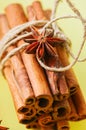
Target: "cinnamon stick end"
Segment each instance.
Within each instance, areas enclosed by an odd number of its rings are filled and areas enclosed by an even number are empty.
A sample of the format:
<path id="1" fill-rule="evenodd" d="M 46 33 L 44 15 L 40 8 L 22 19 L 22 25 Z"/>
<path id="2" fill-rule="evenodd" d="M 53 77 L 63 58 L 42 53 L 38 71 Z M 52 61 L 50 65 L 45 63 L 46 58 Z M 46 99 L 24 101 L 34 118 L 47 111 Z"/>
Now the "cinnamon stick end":
<path id="1" fill-rule="evenodd" d="M 46 111 L 51 107 L 53 102 L 53 98 L 51 96 L 45 95 L 41 95 L 37 97 L 36 108 L 42 110 Z"/>

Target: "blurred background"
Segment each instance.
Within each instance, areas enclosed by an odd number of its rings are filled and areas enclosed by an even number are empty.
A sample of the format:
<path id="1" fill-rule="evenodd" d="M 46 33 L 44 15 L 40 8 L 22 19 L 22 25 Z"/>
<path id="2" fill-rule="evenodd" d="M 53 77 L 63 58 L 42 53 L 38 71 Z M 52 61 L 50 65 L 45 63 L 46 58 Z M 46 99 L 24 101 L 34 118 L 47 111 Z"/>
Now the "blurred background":
<path id="1" fill-rule="evenodd" d="M 21 124 L 18 123 L 18 121 L 15 110 L 12 99 L 7 82 L 6 81 L 0 72 L 0 120 L 3 120 L 1 124 L 10 128 L 10 130 L 26 130 L 25 126 Z M 80 21 L 75 19 L 68 19 L 64 20 L 60 20 L 59 23 L 60 26 L 68 37 L 69 37 L 72 42 L 72 48 L 71 48 L 75 55 L 76 55 L 79 49 L 81 42 L 83 34 L 83 29 L 82 25 Z M 76 64 L 73 68 L 76 75 L 82 91 L 85 98 L 86 100 L 86 62 L 81 63 L 80 61 L 80 63 L 76 63 Z M 0 13 L 4 13 L 4 10 L 6 6 L 12 3 L 21 3 L 25 11 L 26 6 L 32 3 L 34 1 L 32 0 L 9 0 L 3 1 L 5 0 L 0 0 Z M 73 14 L 73 13 L 66 3 L 65 0 L 62 0 L 65 2 L 61 2 L 58 9 L 57 14 L 58 16 L 62 15 L 61 16 L 68 14 Z M 71 0 L 74 4 L 80 11 L 83 17 L 86 18 L 86 0 Z M 71 126 L 70 130 L 85 130 L 86 128 L 86 120 L 82 121 L 76 122 L 70 122 L 70 126 Z M 44 9 L 52 9 L 52 8 L 54 1 L 55 0 L 40 0 L 42 4 Z M 85 45 L 83 51 L 82 49 L 82 53 L 80 57 L 81 58 L 82 58 L 86 57 L 86 47 Z M 70 61 L 72 61 L 72 58 L 70 58 Z"/>

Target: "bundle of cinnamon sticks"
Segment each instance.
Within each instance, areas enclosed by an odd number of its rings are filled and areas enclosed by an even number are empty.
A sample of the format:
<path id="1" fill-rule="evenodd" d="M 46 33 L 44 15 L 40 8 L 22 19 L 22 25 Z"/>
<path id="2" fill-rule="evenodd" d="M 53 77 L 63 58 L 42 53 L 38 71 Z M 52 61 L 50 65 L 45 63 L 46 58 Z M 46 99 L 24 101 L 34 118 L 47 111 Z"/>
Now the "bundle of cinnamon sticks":
<path id="1" fill-rule="evenodd" d="M 55 72 L 43 69 L 37 61 L 35 53 L 29 54 L 27 54 L 23 49 L 12 56 L 11 56 L 5 64 L 3 69 L 3 73 L 8 83 L 10 91 L 12 95 L 15 108 L 18 118 L 19 122 L 26 125 L 26 128 L 41 128 L 41 130 L 58 130 L 69 130 L 69 122 L 67 121 L 76 121 L 84 119 L 86 119 L 86 104 L 82 93 L 76 77 L 72 68 L 64 72 Z M 43 10 L 41 3 L 38 1 L 34 1 L 32 4 L 27 6 L 27 17 L 25 14 L 21 5 L 17 3 L 8 5 L 5 9 L 5 14 L 0 14 L 0 40 L 10 29 L 27 22 L 28 21 L 47 19 L 49 20 L 51 12 L 50 10 Z M 55 46 L 54 49 L 58 56 L 58 63 L 49 57 L 49 55 L 46 55 L 45 62 L 48 65 L 52 67 L 53 65 L 56 66 L 59 64 L 62 66 L 65 66 L 69 64 L 68 54 L 67 53 L 64 47 L 59 44 L 56 48 Z M 32 39 L 32 37 L 27 37 L 24 39 L 22 39 L 16 43 L 8 47 L 5 52 L 4 55 L 8 54 L 9 52 L 25 43 L 26 39 Z M 27 33 L 25 32 L 30 31 L 32 30 L 29 28 L 20 33 Z"/>

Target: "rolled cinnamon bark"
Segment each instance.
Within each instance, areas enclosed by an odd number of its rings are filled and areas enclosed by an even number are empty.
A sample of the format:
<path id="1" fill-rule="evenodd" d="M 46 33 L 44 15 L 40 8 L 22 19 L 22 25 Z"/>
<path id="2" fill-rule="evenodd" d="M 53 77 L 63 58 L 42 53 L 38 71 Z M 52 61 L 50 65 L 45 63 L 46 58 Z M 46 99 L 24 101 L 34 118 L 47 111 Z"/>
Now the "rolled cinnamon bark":
<path id="1" fill-rule="evenodd" d="M 32 73 L 32 76 L 29 77 L 34 77 L 35 80 L 33 81 L 36 81 L 31 83 L 34 85 L 35 84 L 35 86 L 34 86 L 33 90 L 34 89 L 34 93 L 35 91 L 35 90 L 34 88 L 35 88 L 39 88 L 38 89 L 38 92 L 37 89 L 36 90 L 36 94 L 37 98 L 38 99 L 36 103 L 36 107 L 38 110 L 39 111 L 44 111 L 42 110 L 47 111 L 49 107 L 50 107 L 52 103 L 52 99 L 50 99 L 48 99 L 52 97 L 51 96 L 47 96 L 47 95 L 51 95 L 48 89 L 49 89 L 49 86 L 46 80 L 48 80 L 46 78 L 43 70 L 37 62 L 34 54 L 30 54 L 29 56 L 28 54 L 28 60 L 29 58 L 31 62 L 29 63 L 31 64 L 27 63 L 30 64 L 26 66 L 28 74 L 30 73 L 30 76 Z M 32 20 L 34 16 L 33 12 L 35 12 L 35 20 L 37 16 L 36 13 L 37 13 L 36 10 L 32 7 L 34 6 L 29 6 L 27 7 L 27 11 L 29 19 L 30 20 Z M 28 69 L 27 66 L 30 66 L 30 69 L 32 65 L 33 68 L 35 73 L 35 69 L 36 71 L 37 69 L 38 73 L 37 72 L 33 75 L 33 73 L 29 71 L 32 71 Z M 35 75 L 36 77 L 38 79 L 35 79 Z M 38 83 L 36 84 L 39 86 L 36 86 L 37 85 L 34 83 Z M 39 93 L 42 93 L 40 96 Z M 39 2 L 37 2 L 38 4 L 39 6 Z M 50 101 L 51 100 L 51 103 L 49 103 Z M 43 87 L 46 86 L 46 88 Z M 40 79 L 39 81 L 37 80 Z M 39 87 L 40 84 L 40 89 Z M 32 10 L 32 14 L 31 12 Z M 31 80 L 32 82 L 32 78 Z"/>
<path id="2" fill-rule="evenodd" d="M 71 109 L 71 111 L 67 118 L 69 121 L 77 121 L 79 117 L 78 113 L 77 112 L 74 104 L 71 97 L 68 99 Z"/>
<path id="3" fill-rule="evenodd" d="M 18 116 L 19 123 L 24 124 L 30 124 L 28 123 L 32 122 L 36 120 L 36 117 L 34 117 L 30 119 L 26 116 L 23 114 L 21 114 L 17 113 L 17 118 Z"/>
<path id="4" fill-rule="evenodd" d="M 45 129 L 50 130 L 56 130 L 58 129 L 53 126 L 48 126 L 47 128 L 45 127 L 41 127 L 41 130 L 47 130 Z"/>
<path id="5" fill-rule="evenodd" d="M 59 73 L 46 70 L 47 77 L 49 82 L 50 88 L 54 96 L 55 100 L 61 100 L 65 99 L 69 97 L 69 92 L 67 84 L 63 73 Z M 47 18 L 40 2 L 38 1 L 36 1 L 32 3 L 32 5 L 35 11 L 33 12 L 35 12 L 35 16 L 37 19 L 38 20 L 44 19 L 48 19 L 48 16 Z M 53 67 L 54 66 L 58 67 L 57 64 L 61 64 L 59 59 L 54 59 L 54 57 L 51 57 L 49 58 L 48 54 L 46 59 L 46 57 L 45 55 L 45 59 L 44 59 L 46 64 L 49 66 Z M 40 14 L 39 12 L 40 10 Z M 55 51 L 55 48 L 54 49 Z"/>
<path id="6" fill-rule="evenodd" d="M 41 127 L 47 127 L 45 128 L 52 126 L 54 126 L 55 122 L 52 118 L 53 117 L 49 114 L 45 114 L 43 115 L 38 118 L 38 122 Z"/>
<path id="7" fill-rule="evenodd" d="M 28 106 L 26 106 L 23 102 L 23 101 L 20 96 L 15 83 L 15 79 L 13 75 L 13 72 L 9 63 L 10 62 L 6 63 L 3 71 L 9 86 L 13 99 L 16 110 L 18 113 L 27 113 L 29 110 Z"/>
<path id="8" fill-rule="evenodd" d="M 21 5 L 17 3 L 13 3 L 15 4 L 9 4 L 5 9 L 5 10 L 8 20 L 10 27 L 12 28 L 18 25 L 25 23 L 27 20 L 27 19 L 24 13 L 23 9 Z M 14 18 L 15 16 L 15 20 L 14 22 Z M 22 20 L 20 19 L 22 16 Z M 17 11 L 17 9 L 18 9 L 18 10 Z M 18 13 L 18 11 L 19 11 L 19 12 Z"/>
<path id="9" fill-rule="evenodd" d="M 74 104 L 79 117 L 78 120 L 86 119 L 86 103 L 84 97 L 80 88 L 78 88 L 76 93 L 72 95 L 72 100 Z"/>
<path id="10" fill-rule="evenodd" d="M 36 108 L 41 110 L 45 109 L 45 111 L 49 110 L 47 109 L 51 107 L 53 100 L 52 96 L 49 89 L 49 85 L 48 84 L 45 76 L 43 70 L 38 63 L 34 54 L 30 54 L 30 55 L 23 53 L 22 52 L 23 58 L 23 60 L 27 70 L 28 75 L 30 76 L 30 80 L 32 85 L 33 90 L 34 90 L 35 97 L 37 98 L 35 105 Z M 27 63 L 27 59 L 28 57 L 28 61 Z"/>
<path id="11" fill-rule="evenodd" d="M 50 88 L 55 100 L 57 100 L 61 99 L 60 94 L 58 87 L 57 81 L 58 77 L 58 74 L 54 73 L 56 72 L 53 72 L 46 70 L 46 74 L 49 82 Z"/>
<path id="12" fill-rule="evenodd" d="M 0 14 L 0 35 L 1 33 L 0 38 L 1 36 L 0 40 L 9 30 L 9 25 L 5 14 Z"/>
<path id="13" fill-rule="evenodd" d="M 46 17 L 45 17 L 43 9 L 40 1 L 34 1 L 32 4 L 33 7 L 35 11 L 36 15 L 36 19 L 40 20 L 41 19 L 46 19 Z"/>
<path id="14" fill-rule="evenodd" d="M 50 20 L 51 12 L 51 10 L 49 9 L 45 10 L 44 9 L 44 14 L 47 19 Z"/>
<path id="15" fill-rule="evenodd" d="M 35 10 L 34 10 L 32 5 L 28 5 L 30 6 L 27 6 L 27 15 L 28 13 L 27 17 L 28 15 L 28 20 L 31 21 L 36 19 L 36 17 Z"/>
<path id="16" fill-rule="evenodd" d="M 47 110 L 43 109 L 42 111 L 42 109 L 38 109 L 37 111 L 37 115 L 40 116 L 44 114 L 53 112 L 53 107 L 51 107 Z"/>
<path id="17" fill-rule="evenodd" d="M 76 91 L 79 86 L 79 84 L 74 72 L 72 68 L 70 69 L 66 71 L 65 70 L 65 75 L 67 82 L 70 92 L 71 95 L 76 92 Z M 69 64 L 68 55 L 64 47 L 62 46 L 57 46 L 56 50 L 57 48 L 57 52 L 61 61 L 63 65 L 63 66 L 67 66 Z"/>
<path id="18" fill-rule="evenodd" d="M 37 121 L 34 121 L 26 125 L 26 128 L 29 129 L 31 128 L 36 129 L 40 128 L 40 127 Z"/>
<path id="19" fill-rule="evenodd" d="M 54 96 L 54 99 L 58 101 L 60 101 L 64 99 L 67 99 L 69 97 L 69 93 L 65 78 L 63 74 L 53 72 L 47 71 L 46 72 L 47 76 L 49 81 L 49 83 L 51 87 L 50 87 L 52 92 Z"/>
<path id="20" fill-rule="evenodd" d="M 27 116 L 23 115 L 25 113 L 27 113 L 28 112 L 30 108 L 26 106 L 23 106 L 23 104 L 21 98 L 20 99 L 18 92 L 17 94 L 15 83 L 13 81 L 12 71 L 10 67 L 7 65 L 6 67 L 5 65 L 4 72 L 4 73 L 8 82 L 10 89 L 12 92 L 12 96 L 14 96 L 13 100 L 14 98 L 14 104 L 17 112 L 20 112 L 18 113 L 17 114 L 19 122 L 20 123 L 24 124 L 28 124 L 28 123 L 33 121 L 34 119 L 35 121 L 35 114 L 37 113 L 33 112 L 36 113 L 32 116 L 31 114 L 31 116 Z M 22 114 L 18 114 L 20 113 L 24 113 Z"/>
<path id="21" fill-rule="evenodd" d="M 2 35 L 0 31 L 0 40 L 2 37 Z"/>
<path id="22" fill-rule="evenodd" d="M 47 77 L 49 82 L 50 88 L 54 96 L 54 99 L 60 101 L 64 99 L 67 99 L 69 96 L 69 92 L 68 87 L 66 83 L 65 76 L 64 78 L 64 73 L 59 73 L 46 70 Z M 50 67 L 56 66 L 57 68 L 56 64 L 60 64 L 58 62 L 60 61 L 56 60 L 54 62 L 53 58 L 52 59 L 50 56 L 50 61 L 48 57 L 48 59 L 46 59 L 47 65 L 52 66 Z M 52 64 L 51 60 L 51 58 L 53 62 Z"/>
<path id="23" fill-rule="evenodd" d="M 32 90 L 28 75 L 27 74 L 27 73 L 22 61 L 21 60 L 20 55 L 19 57 L 19 53 L 18 53 L 14 55 L 10 58 L 11 64 L 13 68 L 16 79 L 19 85 L 19 88 L 17 85 L 17 88 L 23 101 L 27 104 L 31 104 L 30 105 L 34 103 L 35 101 L 33 90 Z M 2 34 L 3 35 L 7 32 L 8 32 L 10 28 L 9 25 L 9 24 L 5 15 L 0 15 L 0 26 Z M 13 48 L 14 50 L 15 46 L 11 46 L 5 51 L 10 52 Z"/>
<path id="24" fill-rule="evenodd" d="M 69 103 L 68 100 L 65 100 L 61 101 L 55 101 L 53 104 L 53 110 L 52 115 L 54 120 L 56 121 L 60 120 L 67 119 L 67 118 L 71 111 L 71 108 Z"/>
<path id="25" fill-rule="evenodd" d="M 57 97 L 60 100 L 68 99 L 69 96 L 69 90 L 67 85 L 66 80 L 64 75 L 64 73 L 61 74 L 61 76 L 58 76 L 58 81 L 57 84 L 58 84 L 59 90 L 60 91 L 60 95 L 57 96 Z M 60 74 L 59 75 L 60 75 Z"/>
<path id="26" fill-rule="evenodd" d="M 28 117 L 28 119 L 30 119 L 36 116 L 36 110 L 34 106 L 28 106 L 28 110 L 24 115 Z"/>
<path id="27" fill-rule="evenodd" d="M 64 72 L 59 72 L 61 73 L 57 72 L 53 72 L 49 71 L 46 70 L 46 73 L 51 87 L 50 87 L 55 98 L 55 100 L 61 101 L 59 100 L 67 99 L 69 96 L 69 91 L 66 81 L 65 77 Z M 52 56 L 52 63 L 51 60 L 51 56 L 50 59 L 48 58 L 45 59 L 48 66 L 54 67 L 53 66 L 57 67 L 61 67 L 62 65 L 61 61 L 60 60 L 58 53 L 56 58 L 53 58 Z M 54 50 L 56 53 L 56 49 L 54 46 Z M 52 75 L 52 79 L 51 77 Z M 49 73 L 51 74 L 48 74 Z"/>
<path id="28" fill-rule="evenodd" d="M 31 54 L 33 55 L 29 55 L 24 52 L 21 53 L 23 61 L 25 66 L 31 82 L 33 90 L 34 90 L 34 93 L 37 98 L 37 102 L 39 103 L 36 103 L 36 106 L 39 107 L 39 106 L 43 108 L 44 107 L 46 107 L 47 110 L 52 104 L 53 99 L 50 91 L 49 88 L 45 75 L 42 68 L 40 66 L 36 60 L 35 55 Z M 12 4 L 14 5 L 11 5 L 6 8 L 6 12 L 9 23 L 11 27 L 18 25 L 23 22 L 21 17 L 25 17 L 24 13 L 23 15 L 20 13 L 24 11 L 19 11 L 23 9 L 19 7 L 21 6 L 17 4 Z M 19 42 L 18 45 L 19 47 L 19 45 L 25 43 L 23 42 Z M 17 20 L 15 21 L 16 18 L 14 17 L 18 17 L 19 20 L 17 21 Z M 10 12 L 12 12 L 13 18 L 12 17 L 10 14 Z M 11 23 L 11 18 L 12 20 L 12 26 Z M 45 101 L 45 105 L 43 105 L 44 103 Z M 14 13 L 17 12 L 17 14 Z M 21 21 L 22 21 L 22 22 L 18 22 Z"/>
<path id="29" fill-rule="evenodd" d="M 60 120 L 62 121 L 58 121 L 57 124 L 57 130 L 69 130 L 70 129 L 69 122 L 66 120 Z"/>

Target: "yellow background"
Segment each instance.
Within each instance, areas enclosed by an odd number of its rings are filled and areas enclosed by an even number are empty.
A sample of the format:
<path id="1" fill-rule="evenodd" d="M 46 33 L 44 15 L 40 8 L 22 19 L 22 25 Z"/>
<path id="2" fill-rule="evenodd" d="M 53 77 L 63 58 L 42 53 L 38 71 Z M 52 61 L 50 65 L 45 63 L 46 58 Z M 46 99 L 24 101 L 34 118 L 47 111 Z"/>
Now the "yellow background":
<path id="1" fill-rule="evenodd" d="M 12 100 L 12 99 L 7 83 L 1 74 L 0 75 L 0 120 L 3 120 L 1 124 L 10 128 L 10 130 L 26 130 L 25 126 L 21 124 L 18 123 L 18 121 L 14 107 Z M 79 49 L 82 37 L 83 32 L 83 28 L 81 22 L 78 20 L 61 20 L 59 23 L 60 25 L 63 29 L 68 37 L 71 39 L 72 43 L 72 51 L 75 53 L 73 54 L 77 54 L 78 49 Z M 82 90 L 83 94 L 86 100 L 86 62 L 83 63 L 77 63 L 73 68 L 75 72 Z M 9 4 L 14 2 L 18 2 L 22 4 L 24 7 L 24 8 L 34 0 L 0 0 L 0 13 L 2 13 L 4 12 L 4 8 Z M 86 0 L 71 0 L 80 11 L 84 18 L 86 18 Z M 86 130 L 86 120 L 78 122 L 70 122 L 70 126 L 71 126 L 70 130 Z M 72 13 L 71 8 L 70 10 L 66 3 L 64 2 L 65 3 L 61 3 L 58 10 L 58 15 L 68 14 Z M 44 9 L 51 8 L 53 8 L 52 7 L 54 0 L 41 0 L 41 1 L 43 5 Z M 86 57 L 86 48 L 85 45 L 81 55 L 81 58 Z"/>

